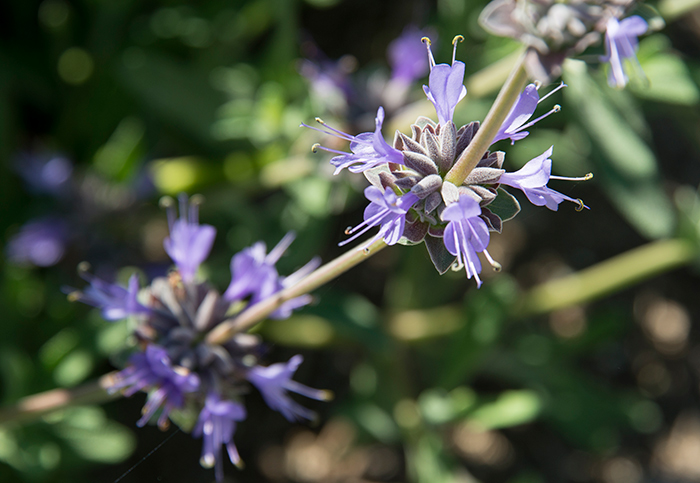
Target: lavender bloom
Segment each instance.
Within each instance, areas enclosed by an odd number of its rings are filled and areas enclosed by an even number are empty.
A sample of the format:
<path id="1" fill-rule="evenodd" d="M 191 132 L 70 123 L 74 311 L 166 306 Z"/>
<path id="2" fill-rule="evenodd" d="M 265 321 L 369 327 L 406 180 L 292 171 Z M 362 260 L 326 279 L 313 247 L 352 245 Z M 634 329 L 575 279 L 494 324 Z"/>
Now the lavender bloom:
<path id="1" fill-rule="evenodd" d="M 441 216 L 443 220 L 448 222 L 444 232 L 443 242 L 449 253 L 456 256 L 459 267 L 464 266 L 468 278 L 474 277 L 478 288 L 483 284 L 478 275 L 482 268 L 477 252 L 483 252 L 493 266 L 499 266 L 492 259 L 486 250 L 490 238 L 488 228 L 484 220 L 480 218 L 481 210 L 480 204 L 470 196 L 462 194 L 457 202 L 449 205 L 443 211 Z"/>
<path id="2" fill-rule="evenodd" d="M 638 41 L 637 37 L 645 33 L 648 28 L 647 22 L 639 16 L 632 16 L 619 22 L 615 17 L 611 18 L 607 21 L 605 43 L 606 55 L 601 57 L 601 61 L 606 62 L 610 62 L 610 70 L 608 78 L 609 85 L 613 87 L 622 88 L 627 84 L 628 78 L 624 70 L 622 63 L 623 59 L 632 59 L 640 70 L 639 63 L 636 57 L 636 51 L 638 47 Z"/>
<path id="3" fill-rule="evenodd" d="M 68 227 L 65 222 L 55 219 L 38 219 L 26 223 L 8 242 L 6 250 L 7 256 L 12 262 L 20 264 L 29 264 L 42 267 L 52 266 L 59 262 L 65 253 L 68 234 Z"/>
<path id="4" fill-rule="evenodd" d="M 303 361 L 302 355 L 295 355 L 286 363 L 273 364 L 267 367 L 255 366 L 247 373 L 247 379 L 259 390 L 268 406 L 272 409 L 281 412 L 286 419 L 290 421 L 305 419 L 312 420 L 315 415 L 312 411 L 296 403 L 288 396 L 287 391 L 291 391 L 309 398 L 322 401 L 329 400 L 331 396 L 328 391 L 313 389 L 290 379 Z"/>
<path id="5" fill-rule="evenodd" d="M 376 128 L 374 132 L 368 132 L 353 136 L 333 128 L 324 123 L 320 118 L 315 119 L 327 129 L 319 129 L 302 123 L 301 126 L 305 127 L 349 141 L 352 154 L 324 147 L 318 144 L 314 145 L 314 153 L 317 148 L 339 155 L 334 157 L 330 161 L 336 168 L 334 174 L 338 174 L 344 167 L 354 173 L 362 172 L 385 163 L 405 164 L 401 152 L 389 145 L 384 139 L 381 132 L 382 125 L 385 117 L 383 108 L 379 107 L 375 121 Z"/>
<path id="6" fill-rule="evenodd" d="M 133 274 L 129 279 L 127 289 L 117 284 L 110 283 L 83 272 L 82 277 L 90 283 L 90 286 L 82 292 L 73 292 L 73 297 L 78 300 L 86 304 L 99 308 L 104 319 L 109 321 L 113 321 L 125 318 L 131 315 L 144 314 L 149 313 L 150 309 L 144 306 L 137 301 L 139 286 L 137 274 Z"/>
<path id="7" fill-rule="evenodd" d="M 409 84 L 425 75 L 429 70 L 429 64 L 425 57 L 424 48 L 419 39 L 426 35 L 415 26 L 410 26 L 405 28 L 401 35 L 390 43 L 387 50 L 387 54 L 392 71 L 392 79 L 400 81 L 405 84 Z"/>
<path id="8" fill-rule="evenodd" d="M 171 206 L 168 210 L 168 219 L 170 234 L 164 241 L 164 248 L 179 270 L 183 280 L 187 283 L 192 281 L 199 266 L 208 256 L 213 244 L 216 233 L 215 228 L 209 225 L 199 225 L 198 218 L 198 205 L 194 202 L 189 204 L 186 194 L 181 194 L 179 198 L 180 208 L 180 218 L 176 219 L 175 209 Z"/>
<path id="9" fill-rule="evenodd" d="M 466 88 L 463 84 L 465 69 L 465 63 L 455 60 L 457 42 L 463 40 L 463 36 L 457 36 L 453 41 L 453 59 L 451 65 L 445 64 L 436 64 L 430 49 L 430 40 L 426 37 L 422 38 L 426 43 L 428 50 L 430 68 L 429 85 L 423 87 L 425 94 L 435 107 L 440 124 L 444 125 L 452 120 L 455 108 L 458 102 L 462 100 L 467 94 Z"/>
<path id="10" fill-rule="evenodd" d="M 414 194 L 409 192 L 399 197 L 389 186 L 383 192 L 375 186 L 369 186 L 364 191 L 365 197 L 371 202 L 364 212 L 364 222 L 346 231 L 347 235 L 355 234 L 352 237 L 340 243 L 339 247 L 345 245 L 362 235 L 374 226 L 381 225 L 380 232 L 364 246 L 370 246 L 375 240 L 383 238 L 388 245 L 395 245 L 403 235 L 407 211 L 420 199 Z"/>
<path id="11" fill-rule="evenodd" d="M 565 200 L 578 204 L 577 210 L 580 211 L 584 208 L 589 209 L 580 199 L 574 199 L 560 193 L 551 189 L 546 186 L 550 179 L 557 179 L 573 181 L 580 181 L 587 180 L 592 178 L 592 174 L 579 178 L 571 178 L 551 176 L 551 171 L 552 161 L 549 157 L 553 150 L 553 145 L 541 155 L 531 160 L 519 170 L 513 173 L 503 173 L 500 178 L 499 183 L 507 185 L 522 190 L 530 201 L 532 203 L 537 206 L 547 206 L 550 210 L 557 211 L 559 203 Z"/>
<path id="12" fill-rule="evenodd" d="M 232 279 L 228 288 L 224 294 L 224 299 L 233 302 L 250 298 L 250 304 L 255 304 L 271 296 L 284 288 L 292 285 L 319 266 L 319 260 L 313 260 L 293 274 L 287 277 L 279 277 L 275 264 L 293 241 L 295 237 L 294 233 L 288 233 L 268 255 L 266 249 L 265 243 L 259 242 L 235 255 L 231 261 Z M 293 310 L 307 304 L 311 301 L 311 296 L 305 295 L 286 302 L 270 316 L 274 318 L 287 318 Z"/>
<path id="13" fill-rule="evenodd" d="M 534 84 L 529 84 L 523 91 L 507 116 L 492 143 L 505 139 L 510 138 L 512 144 L 528 136 L 529 132 L 524 130 L 530 127 L 539 121 L 560 110 L 560 106 L 556 105 L 547 113 L 526 124 L 535 112 L 537 105 L 555 92 L 567 86 L 563 83 L 541 98 L 539 97 L 538 86 Z"/>
<path id="14" fill-rule="evenodd" d="M 15 162 L 15 169 L 25 181 L 32 192 L 56 195 L 61 193 L 67 186 L 73 171 L 73 165 L 68 159 L 59 155 L 48 156 L 45 154 L 36 154 L 24 153 L 19 155 Z"/>
<path id="15" fill-rule="evenodd" d="M 129 367 L 118 373 L 116 383 L 110 387 L 110 393 L 125 388 L 124 394 L 128 397 L 143 389 L 153 388 L 143 409 L 143 415 L 136 424 L 141 427 L 146 424 L 158 409 L 162 407 L 162 412 L 157 421 L 160 428 L 166 428 L 168 424 L 168 417 L 172 409 L 183 407 L 185 394 L 196 391 L 199 387 L 200 381 L 198 376 L 179 366 L 173 367 L 167 352 L 164 348 L 151 344 L 144 351 L 131 355 Z"/>
<path id="16" fill-rule="evenodd" d="M 221 459 L 221 446 L 225 445 L 230 459 L 233 464 L 238 466 L 240 462 L 240 457 L 232 438 L 236 427 L 236 422 L 244 420 L 246 416 L 246 409 L 239 403 L 223 399 L 217 394 L 211 391 L 206 398 L 205 405 L 201 411 L 197 422 L 191 434 L 196 437 L 203 436 L 203 445 L 201 461 L 202 466 L 209 467 L 215 466 L 216 481 L 223 481 L 223 465 Z"/>

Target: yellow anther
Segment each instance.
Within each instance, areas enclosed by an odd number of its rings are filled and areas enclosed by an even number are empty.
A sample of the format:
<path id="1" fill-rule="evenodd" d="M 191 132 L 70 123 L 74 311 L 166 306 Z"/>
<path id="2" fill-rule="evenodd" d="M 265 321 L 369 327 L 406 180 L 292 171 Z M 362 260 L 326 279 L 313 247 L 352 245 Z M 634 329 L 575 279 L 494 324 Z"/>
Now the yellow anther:
<path id="1" fill-rule="evenodd" d="M 502 270 L 502 266 L 499 262 L 493 261 L 493 263 L 491 263 L 492 267 L 495 272 L 501 272 Z"/>
<path id="2" fill-rule="evenodd" d="M 542 83 L 540 81 L 536 80 L 535 79 L 534 84 L 537 90 L 542 86 Z"/>
<path id="3" fill-rule="evenodd" d="M 594 177 L 593 173 L 589 173 L 584 176 L 584 180 L 589 180 L 593 178 Z"/>
<path id="4" fill-rule="evenodd" d="M 458 42 L 462 42 L 464 41 L 464 37 L 461 35 L 457 35 L 453 38 L 452 43 L 452 45 L 454 45 Z"/>
<path id="5" fill-rule="evenodd" d="M 578 204 L 576 208 L 574 209 L 578 212 L 582 211 L 584 209 L 585 205 L 582 199 L 577 199 L 576 201 Z"/>
<path id="6" fill-rule="evenodd" d="M 431 46 L 431 41 L 429 37 L 426 36 L 421 38 L 421 42 L 428 45 L 429 46 Z"/>
<path id="7" fill-rule="evenodd" d="M 561 106 L 557 104 L 557 105 L 554 106 L 552 110 L 555 112 L 559 112 L 561 110 Z"/>
<path id="8" fill-rule="evenodd" d="M 69 293 L 67 296 L 68 301 L 71 302 L 76 302 L 80 300 L 80 298 L 81 292 L 77 291 L 76 291 Z"/>
<path id="9" fill-rule="evenodd" d="M 205 201 L 205 197 L 201 194 L 194 194 L 194 195 L 190 197 L 189 201 L 191 205 L 195 205 L 197 206 L 202 205 Z"/>
<path id="10" fill-rule="evenodd" d="M 366 256 L 367 255 L 370 253 L 370 249 L 366 247 L 364 249 L 363 247 L 363 252 Z"/>
<path id="11" fill-rule="evenodd" d="M 325 123 L 320 117 L 316 117 L 315 120 L 316 122 L 320 124 L 325 125 Z"/>
<path id="12" fill-rule="evenodd" d="M 78 273 L 81 274 L 86 273 L 90 271 L 91 267 L 90 263 L 86 261 L 83 261 L 78 264 L 77 269 Z"/>
<path id="13" fill-rule="evenodd" d="M 320 143 L 316 143 L 312 145 L 311 149 L 312 153 L 317 153 L 317 149 L 322 145 Z"/>
<path id="14" fill-rule="evenodd" d="M 352 232 L 352 227 L 350 226 L 346 228 L 344 232 L 346 236 L 347 235 L 350 235 Z"/>
<path id="15" fill-rule="evenodd" d="M 327 390 L 321 390 L 321 392 L 320 397 L 322 401 L 330 401 L 334 399 L 334 395 L 333 391 Z"/>

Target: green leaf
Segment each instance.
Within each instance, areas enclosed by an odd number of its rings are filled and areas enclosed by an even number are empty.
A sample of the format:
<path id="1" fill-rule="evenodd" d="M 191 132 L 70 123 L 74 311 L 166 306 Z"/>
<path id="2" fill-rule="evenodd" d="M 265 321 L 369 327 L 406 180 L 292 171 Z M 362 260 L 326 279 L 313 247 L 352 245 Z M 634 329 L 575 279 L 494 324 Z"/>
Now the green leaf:
<path id="1" fill-rule="evenodd" d="M 511 194 L 502 188 L 499 188 L 497 197 L 487 206 L 489 210 L 501 218 L 505 222 L 515 217 L 521 210 L 520 205 L 516 198 Z"/>
<path id="2" fill-rule="evenodd" d="M 592 160 L 596 165 L 595 174 L 606 190 L 609 197 L 618 209 L 641 234 L 650 238 L 661 238 L 669 236 L 673 232 L 675 215 L 672 205 L 666 196 L 660 181 L 655 157 L 652 151 L 633 129 L 626 123 L 623 114 L 615 109 L 612 97 L 620 93 L 606 87 L 602 90 L 588 74 L 586 65 L 582 62 L 569 60 L 565 64 L 564 78 L 569 87 L 565 91 L 567 103 L 593 142 L 594 152 L 598 152 L 603 156 L 592 156 Z"/>
<path id="3" fill-rule="evenodd" d="M 535 391 L 525 390 L 507 391 L 503 393 L 493 402 L 485 404 L 479 407 L 470 414 L 468 420 L 475 422 L 481 427 L 487 430 L 515 426 L 530 422 L 536 418 L 542 409 L 542 401 Z"/>
<path id="4" fill-rule="evenodd" d="M 427 249 L 431 259 L 436 269 L 440 274 L 444 274 L 452 266 L 456 259 L 456 257 L 448 252 L 444 245 L 442 238 L 438 238 L 430 236 L 426 236 L 424 240 Z"/>
<path id="5" fill-rule="evenodd" d="M 135 447 L 135 439 L 131 431 L 121 425 L 106 418 L 102 409 L 95 407 L 79 407 L 66 410 L 64 417 L 55 427 L 56 433 L 77 453 L 82 457 L 88 460 L 105 463 L 118 463 L 127 458 L 133 451 Z"/>

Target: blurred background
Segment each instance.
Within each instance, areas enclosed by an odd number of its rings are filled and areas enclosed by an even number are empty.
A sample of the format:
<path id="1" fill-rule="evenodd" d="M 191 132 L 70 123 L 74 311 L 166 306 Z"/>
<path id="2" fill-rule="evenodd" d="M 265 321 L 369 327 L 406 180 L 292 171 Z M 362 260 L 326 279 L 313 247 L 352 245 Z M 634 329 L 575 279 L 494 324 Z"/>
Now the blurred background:
<path id="1" fill-rule="evenodd" d="M 334 390 L 333 403 L 303 402 L 320 414 L 313 425 L 291 424 L 267 407 L 255 391 L 245 397 L 249 418 L 238 426 L 235 440 L 246 465 L 242 471 L 225 462 L 227 481 L 256 482 L 673 482 L 700 481 L 700 332 L 693 324 L 700 316 L 698 265 L 700 156 L 700 1 L 670 0 L 653 4 L 667 23 L 641 40 L 639 58 L 648 81 L 638 75 L 624 92 L 609 89 L 597 60 L 603 48 L 596 45 L 564 69 L 568 87 L 540 106 L 542 114 L 559 102 L 563 110 L 532 128 L 530 136 L 516 145 L 500 142 L 511 172 L 554 144 L 554 172 L 565 177 L 596 173 L 588 183 L 551 182 L 550 186 L 585 201 L 591 209 L 578 214 L 570 204 L 553 213 L 523 201 L 523 212 L 493 236 L 489 250 L 505 267 L 498 275 L 486 269 L 481 290 L 461 272 L 437 275 L 424 247 L 391 247 L 315 292 L 317 301 L 288 320 L 266 322 L 258 329 L 269 345 L 269 364 L 300 353 L 306 358 L 295 379 L 309 386 Z M 377 107 L 386 108 L 385 137 L 407 131 L 418 115 L 436 116 L 420 90 L 428 75 L 421 35 L 430 35 L 437 62 L 450 62 L 453 35 L 465 36 L 456 57 L 466 62 L 468 95 L 454 114 L 457 126 L 483 117 L 514 61 L 515 41 L 487 36 L 476 21 L 485 1 L 243 0 L 184 2 L 176 0 L 11 0 L 0 4 L 0 238 L 4 247 L 0 256 L 0 402 L 10 404 L 25 396 L 58 387 L 74 388 L 120 366 L 128 341 L 127 322 L 108 324 L 95 309 L 68 302 L 64 287 L 83 287 L 75 266 L 86 260 L 99 277 L 123 281 L 136 270 L 145 282 L 168 272 L 170 263 L 161 245 L 168 226 L 158 198 L 183 192 L 204 194 L 201 220 L 217 227 L 217 241 L 202 271 L 223 291 L 230 280 L 230 256 L 261 239 L 271 248 L 289 229 L 298 237 L 278 266 L 287 275 L 317 254 L 326 262 L 339 254 L 344 229 L 362 220 L 364 178 L 344 173 L 333 178 L 328 153 L 311 154 L 315 142 L 343 150 L 347 147 L 299 125 L 319 117 L 351 134 L 372 130 Z M 138 463 L 121 481 L 214 481 L 214 472 L 198 466 L 202 442 L 174 429 L 136 428 L 144 394 L 104 404 L 69 408 L 29 423 L 0 425 L 0 482 L 113 482 Z"/>

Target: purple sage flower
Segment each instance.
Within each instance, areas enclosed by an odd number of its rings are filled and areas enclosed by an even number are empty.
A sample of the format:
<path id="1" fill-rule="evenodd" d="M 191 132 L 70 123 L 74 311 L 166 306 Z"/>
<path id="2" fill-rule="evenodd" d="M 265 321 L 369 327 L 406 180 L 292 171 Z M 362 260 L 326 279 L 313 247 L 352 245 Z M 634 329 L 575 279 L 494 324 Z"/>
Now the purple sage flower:
<path id="1" fill-rule="evenodd" d="M 420 199 L 415 194 L 410 192 L 398 197 L 389 186 L 383 192 L 375 186 L 369 186 L 364 190 L 365 197 L 371 202 L 364 211 L 364 222 L 346 231 L 347 235 L 353 235 L 352 237 L 338 244 L 341 246 L 346 245 L 365 233 L 374 226 L 381 225 L 380 231 L 364 247 L 370 246 L 375 240 L 383 238 L 388 245 L 395 245 L 403 235 L 407 211 Z"/>
<path id="2" fill-rule="evenodd" d="M 466 270 L 467 278 L 474 278 L 479 288 L 482 284 L 482 280 L 478 276 L 482 268 L 477 252 L 483 252 L 491 264 L 497 268 L 498 264 L 491 258 L 486 249 L 490 239 L 488 227 L 481 217 L 481 208 L 478 202 L 468 195 L 462 194 L 456 202 L 449 205 L 443 210 L 441 218 L 448 223 L 444 232 L 443 241 L 449 253 L 457 257 L 457 263 Z"/>
<path id="3" fill-rule="evenodd" d="M 117 381 L 108 389 L 111 393 L 125 388 L 124 394 L 128 397 L 141 390 L 153 388 L 143 409 L 143 415 L 136 424 L 140 427 L 144 426 L 160 407 L 162 411 L 157 421 L 159 428 L 167 428 L 169 414 L 174 409 L 183 407 L 185 400 L 185 394 L 196 391 L 200 385 L 200 380 L 197 375 L 180 366 L 173 367 L 165 349 L 154 344 L 150 344 L 145 351 L 136 353 L 131 356 L 129 366 L 117 374 Z"/>
<path id="4" fill-rule="evenodd" d="M 579 178 L 572 178 L 555 176 L 551 176 L 551 172 L 552 160 L 548 158 L 552 155 L 553 146 L 540 155 L 530 161 L 518 171 L 511 173 L 506 172 L 501 175 L 499 182 L 506 185 L 522 190 L 530 201 L 532 203 L 537 206 L 545 206 L 551 210 L 557 211 L 559 203 L 565 200 L 578 204 L 577 210 L 588 209 L 582 200 L 569 197 L 549 188 L 546 186 L 550 179 L 556 179 L 572 181 L 584 181 L 592 178 L 592 174 Z"/>
<path id="5" fill-rule="evenodd" d="M 246 416 L 246 410 L 242 405 L 236 402 L 223 399 L 214 392 L 210 392 L 206 398 L 204 407 L 201 411 L 197 422 L 191 433 L 195 437 L 203 436 L 203 444 L 201 460 L 202 466 L 209 467 L 215 466 L 216 481 L 223 481 L 223 463 L 221 459 L 221 446 L 225 445 L 231 462 L 236 466 L 240 465 L 240 457 L 232 438 L 236 428 L 236 422 L 244 420 Z"/>
<path id="6" fill-rule="evenodd" d="M 101 309 L 101 314 L 104 319 L 110 321 L 120 320 L 129 316 L 148 313 L 152 310 L 140 304 L 137 299 L 139 290 L 138 274 L 134 274 L 130 277 L 126 289 L 120 285 L 107 282 L 91 275 L 84 271 L 81 276 L 91 284 L 83 291 L 72 292 L 72 297 L 79 301 L 97 308 Z"/>
<path id="7" fill-rule="evenodd" d="M 318 267 L 320 261 L 316 258 L 288 277 L 281 277 L 276 269 L 275 264 L 295 239 L 295 234 L 291 232 L 284 237 L 270 253 L 266 255 L 266 246 L 264 242 L 259 242 L 235 255 L 231 261 L 232 280 L 223 297 L 231 303 L 249 298 L 251 305 L 259 302 L 271 296 L 281 290 L 292 285 Z M 304 295 L 285 302 L 281 307 L 271 314 L 271 318 L 287 318 L 293 310 L 311 302 L 311 296 Z"/>
<path id="8" fill-rule="evenodd" d="M 29 221 L 8 242 L 6 249 L 7 256 L 12 262 L 20 264 L 29 264 L 41 267 L 48 267 L 57 264 L 64 255 L 68 238 L 68 224 L 60 219 L 47 218 Z"/>
<path id="9" fill-rule="evenodd" d="M 550 111 L 527 123 L 534 113 L 538 104 L 557 91 L 566 86 L 563 82 L 560 85 L 541 98 L 539 97 L 538 86 L 534 84 L 529 84 L 523 91 L 507 116 L 492 143 L 505 139 L 510 138 L 512 144 L 528 136 L 529 132 L 525 130 L 539 121 L 560 110 L 560 106 L 556 105 Z"/>
<path id="10" fill-rule="evenodd" d="M 198 203 L 188 203 L 188 197 L 184 193 L 179 196 L 180 212 L 180 218 L 177 219 L 174 207 L 168 208 L 168 219 L 170 234 L 163 242 L 165 250 L 176 265 L 184 282 L 188 283 L 193 280 L 196 272 L 201 264 L 208 256 L 211 250 L 216 233 L 215 228 L 209 225 L 200 225 L 198 219 Z"/>
<path id="11" fill-rule="evenodd" d="M 336 168 L 334 174 L 338 174 L 344 167 L 354 173 L 362 172 L 386 163 L 404 164 L 402 153 L 388 144 L 384 139 L 381 130 L 385 115 L 383 107 L 379 107 L 375 121 L 375 131 L 363 133 L 353 136 L 333 128 L 324 123 L 320 118 L 315 119 L 326 129 L 316 128 L 302 123 L 301 126 L 305 127 L 349 141 L 352 153 L 343 152 L 316 144 L 313 149 L 317 148 L 339 155 L 334 157 L 330 161 Z"/>
<path id="12" fill-rule="evenodd" d="M 463 36 L 458 36 L 453 39 L 453 57 L 451 65 L 445 64 L 436 64 L 430 46 L 430 40 L 426 37 L 422 38 L 427 44 L 430 68 L 429 85 L 423 87 L 425 94 L 435 107 L 440 124 L 444 125 L 452 121 L 455 108 L 458 102 L 462 100 L 467 94 L 467 89 L 463 84 L 465 72 L 465 63 L 455 60 L 457 43 L 463 39 Z"/>
<path id="13" fill-rule="evenodd" d="M 392 79 L 400 81 L 405 84 L 409 84 L 418 79 L 425 76 L 429 69 L 429 64 L 425 56 L 424 47 L 419 40 L 427 34 L 413 25 L 412 25 L 405 28 L 400 36 L 393 40 L 389 45 L 387 51 L 388 60 L 392 70 Z"/>
<path id="14" fill-rule="evenodd" d="M 312 389 L 291 379 L 299 366 L 303 361 L 303 356 L 295 355 L 286 363 L 273 364 L 267 367 L 255 366 L 247 373 L 247 378 L 261 393 L 266 403 L 271 409 L 281 412 L 286 419 L 290 421 L 305 419 L 312 420 L 315 416 L 314 412 L 298 404 L 289 397 L 287 390 L 315 400 L 326 401 L 330 399 L 331 395 L 328 391 Z"/>
<path id="15" fill-rule="evenodd" d="M 640 64 L 636 57 L 636 51 L 638 47 L 638 41 L 637 37 L 646 33 L 648 26 L 647 22 L 639 16 L 634 15 L 619 22 L 616 18 L 610 18 L 607 23 L 606 30 L 605 43 L 606 55 L 601 57 L 601 61 L 610 63 L 610 71 L 608 77 L 608 84 L 613 87 L 622 88 L 627 84 L 628 78 L 622 63 L 624 59 L 631 59 L 641 72 Z"/>
<path id="16" fill-rule="evenodd" d="M 25 181 L 30 191 L 37 193 L 42 193 L 56 195 L 63 193 L 68 186 L 73 170 L 73 166 L 70 160 L 60 155 L 54 155 L 26 153 L 21 153 L 17 157 L 14 163 L 15 169 Z"/>

